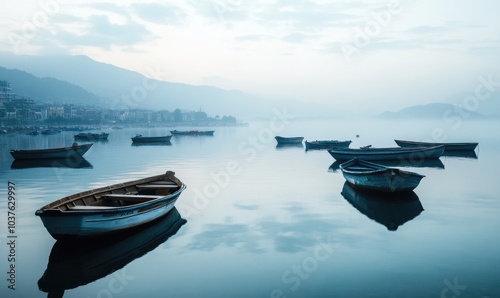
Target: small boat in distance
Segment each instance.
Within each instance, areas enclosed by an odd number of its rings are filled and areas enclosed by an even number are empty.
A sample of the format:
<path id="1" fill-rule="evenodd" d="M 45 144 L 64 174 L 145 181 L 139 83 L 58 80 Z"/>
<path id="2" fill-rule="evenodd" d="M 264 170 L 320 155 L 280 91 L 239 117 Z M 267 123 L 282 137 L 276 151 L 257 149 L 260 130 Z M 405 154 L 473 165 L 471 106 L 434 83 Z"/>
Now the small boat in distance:
<path id="1" fill-rule="evenodd" d="M 356 149 L 347 148 L 343 149 L 329 149 L 328 151 L 331 156 L 337 160 L 342 161 L 346 161 L 355 158 L 366 160 L 413 160 L 417 161 L 420 160 L 438 158 L 444 154 L 444 146 L 440 146 L 428 147 L 403 148 L 401 147 L 377 148 L 368 147 L 370 148 Z"/>
<path id="2" fill-rule="evenodd" d="M 445 147 L 445 151 L 474 151 L 478 144 L 477 142 L 450 143 L 444 143 L 422 142 L 412 141 L 400 140 L 396 139 L 395 141 L 399 147 L 420 147 L 439 146 L 441 145 Z"/>
<path id="3" fill-rule="evenodd" d="M 74 136 L 75 139 L 85 140 L 89 141 L 106 140 L 108 139 L 109 133 L 102 132 L 100 133 L 79 133 L 75 135 Z"/>
<path id="4" fill-rule="evenodd" d="M 98 188 L 85 191 L 64 197 L 46 205 L 36 211 L 35 215 L 39 216 L 48 232 L 57 240 L 102 236 L 122 232 L 155 220 L 166 214 L 173 208 L 176 201 L 187 186 L 177 178 L 174 172 L 168 171 L 164 174 Z"/>
<path id="5" fill-rule="evenodd" d="M 10 153 L 15 160 L 28 160 L 51 159 L 65 159 L 70 158 L 74 156 L 81 157 L 89 150 L 93 143 L 79 145 L 75 143 L 72 146 L 68 147 L 55 148 L 45 149 L 21 150 L 10 150 Z"/>
<path id="6" fill-rule="evenodd" d="M 304 138 L 305 137 L 289 137 L 275 136 L 276 142 L 277 140 L 278 145 L 289 144 L 301 144 Z"/>
<path id="7" fill-rule="evenodd" d="M 317 140 L 315 141 L 305 141 L 305 150 L 310 150 L 319 149 L 317 150 L 325 149 L 346 148 L 348 148 L 352 141 L 348 140 L 344 141 L 332 140 Z"/>
<path id="8" fill-rule="evenodd" d="M 178 136 L 187 135 L 191 136 L 204 135 L 208 135 L 212 136 L 214 133 L 214 131 L 213 130 L 205 131 L 193 130 L 185 131 L 173 130 L 169 132 L 173 135 L 180 135 Z"/>
<path id="9" fill-rule="evenodd" d="M 391 193 L 403 191 L 410 191 L 416 188 L 425 176 L 417 173 L 402 170 L 395 168 L 391 168 L 359 159 L 353 159 L 340 165 L 340 168 L 347 182 L 357 188 L 368 190 Z"/>
<path id="10" fill-rule="evenodd" d="M 132 142 L 135 143 L 158 143 L 165 142 L 163 143 L 170 142 L 172 135 L 161 136 L 149 137 L 145 137 L 139 134 L 135 135 L 137 136 L 131 138 Z"/>
<path id="11" fill-rule="evenodd" d="M 41 134 L 46 135 L 53 135 L 61 133 L 61 130 L 53 129 L 46 129 L 41 132 Z"/>

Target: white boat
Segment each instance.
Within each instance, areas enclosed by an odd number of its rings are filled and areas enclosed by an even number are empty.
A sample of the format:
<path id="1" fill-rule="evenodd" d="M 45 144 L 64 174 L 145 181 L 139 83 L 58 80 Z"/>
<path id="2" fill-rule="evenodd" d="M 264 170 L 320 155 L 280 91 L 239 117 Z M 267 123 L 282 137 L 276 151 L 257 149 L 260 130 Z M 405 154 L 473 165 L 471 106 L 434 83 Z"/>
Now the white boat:
<path id="1" fill-rule="evenodd" d="M 186 186 L 183 182 L 176 178 L 174 172 L 169 171 L 164 174 L 85 191 L 59 199 L 37 210 L 35 214 L 40 217 L 48 232 L 56 239 L 92 237 L 106 235 L 126 230 L 154 220 L 166 214 L 173 208 L 176 201 Z"/>

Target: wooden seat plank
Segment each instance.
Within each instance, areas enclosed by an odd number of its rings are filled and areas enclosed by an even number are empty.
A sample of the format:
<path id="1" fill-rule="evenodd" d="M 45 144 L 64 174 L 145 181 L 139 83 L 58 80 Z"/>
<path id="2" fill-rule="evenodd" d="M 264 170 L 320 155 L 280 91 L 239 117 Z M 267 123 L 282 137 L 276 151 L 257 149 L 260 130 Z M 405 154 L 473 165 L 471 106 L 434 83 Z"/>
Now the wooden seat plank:
<path id="1" fill-rule="evenodd" d="M 80 206 L 76 205 L 78 206 L 70 206 L 69 209 L 72 210 L 93 210 L 97 209 L 101 210 L 106 209 L 113 209 L 118 208 L 120 207 L 106 206 Z"/>
<path id="2" fill-rule="evenodd" d="M 165 196 L 149 195 L 142 195 L 124 194 L 107 194 L 102 197 L 113 199 L 126 199 L 124 200 L 130 199 L 145 200 L 158 199 L 163 197 Z"/>
<path id="3" fill-rule="evenodd" d="M 170 188 L 177 188 L 180 186 L 173 184 L 175 185 L 168 185 L 170 184 L 165 185 L 155 184 L 144 184 L 140 185 L 137 185 L 137 188 L 148 189 L 153 189 Z"/>

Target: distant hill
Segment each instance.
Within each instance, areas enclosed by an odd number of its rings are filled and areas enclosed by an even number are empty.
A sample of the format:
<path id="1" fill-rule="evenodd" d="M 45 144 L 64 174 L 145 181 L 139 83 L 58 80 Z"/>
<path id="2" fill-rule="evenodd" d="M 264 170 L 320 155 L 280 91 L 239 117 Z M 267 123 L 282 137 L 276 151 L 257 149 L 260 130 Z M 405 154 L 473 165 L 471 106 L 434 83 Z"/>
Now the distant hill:
<path id="1" fill-rule="evenodd" d="M 8 81 L 12 85 L 13 91 L 18 97 L 29 97 L 36 101 L 83 104 L 100 104 L 101 100 L 97 96 L 78 86 L 67 82 L 48 77 L 40 78 L 26 72 L 14 69 L 8 69 L 0 66 L 0 80 Z"/>
<path id="2" fill-rule="evenodd" d="M 466 110 L 467 109 L 460 108 L 451 104 L 441 103 L 432 103 L 430 104 L 413 106 L 405 108 L 397 112 L 392 112 L 388 111 L 378 115 L 378 118 L 389 119 L 412 118 L 421 118 L 438 119 L 442 119 L 445 117 L 452 117 L 455 115 L 467 115 L 467 119 L 478 119 L 487 118 L 489 117 L 479 113 Z"/>
<path id="3" fill-rule="evenodd" d="M 197 86 L 149 79 L 139 73 L 131 71 L 108 64 L 95 61 L 86 56 L 53 55 L 49 56 L 19 56 L 7 53 L 0 53 L 0 66 L 23 70 L 40 77 L 51 77 L 69 82 L 85 89 L 103 99 L 103 103 L 110 108 L 131 108 L 164 109 L 173 110 L 177 108 L 196 110 L 201 109 L 210 114 L 217 114 L 222 115 L 229 114 L 237 116 L 244 114 L 258 114 L 264 110 L 262 103 L 257 102 L 257 97 L 239 91 L 225 90 L 208 86 Z M 12 79 L 6 79 L 16 85 Z M 33 94 L 33 98 L 39 98 Z"/>

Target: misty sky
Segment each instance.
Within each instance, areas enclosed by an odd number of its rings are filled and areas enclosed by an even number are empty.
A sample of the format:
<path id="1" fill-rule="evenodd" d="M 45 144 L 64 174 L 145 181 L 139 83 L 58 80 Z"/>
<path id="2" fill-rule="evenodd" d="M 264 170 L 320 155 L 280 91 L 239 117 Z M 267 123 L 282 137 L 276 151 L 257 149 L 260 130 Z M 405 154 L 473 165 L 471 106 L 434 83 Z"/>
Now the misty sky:
<path id="1" fill-rule="evenodd" d="M 19 0 L 2 3 L 0 14 L 0 51 L 22 54 L 84 54 L 96 60 L 132 70 L 167 81 L 201 85 L 211 85 L 227 89 L 236 89 L 267 97 L 329 103 L 368 110 L 373 108 L 395 110 L 411 104 L 450 101 L 450 96 L 459 92 L 473 92 L 479 77 L 491 75 L 500 79 L 500 17 L 500 2 L 494 0 L 388 1 L 271 0 L 131 1 L 103 1 Z M 152 75 L 150 69 L 161 69 L 160 75 Z"/>

